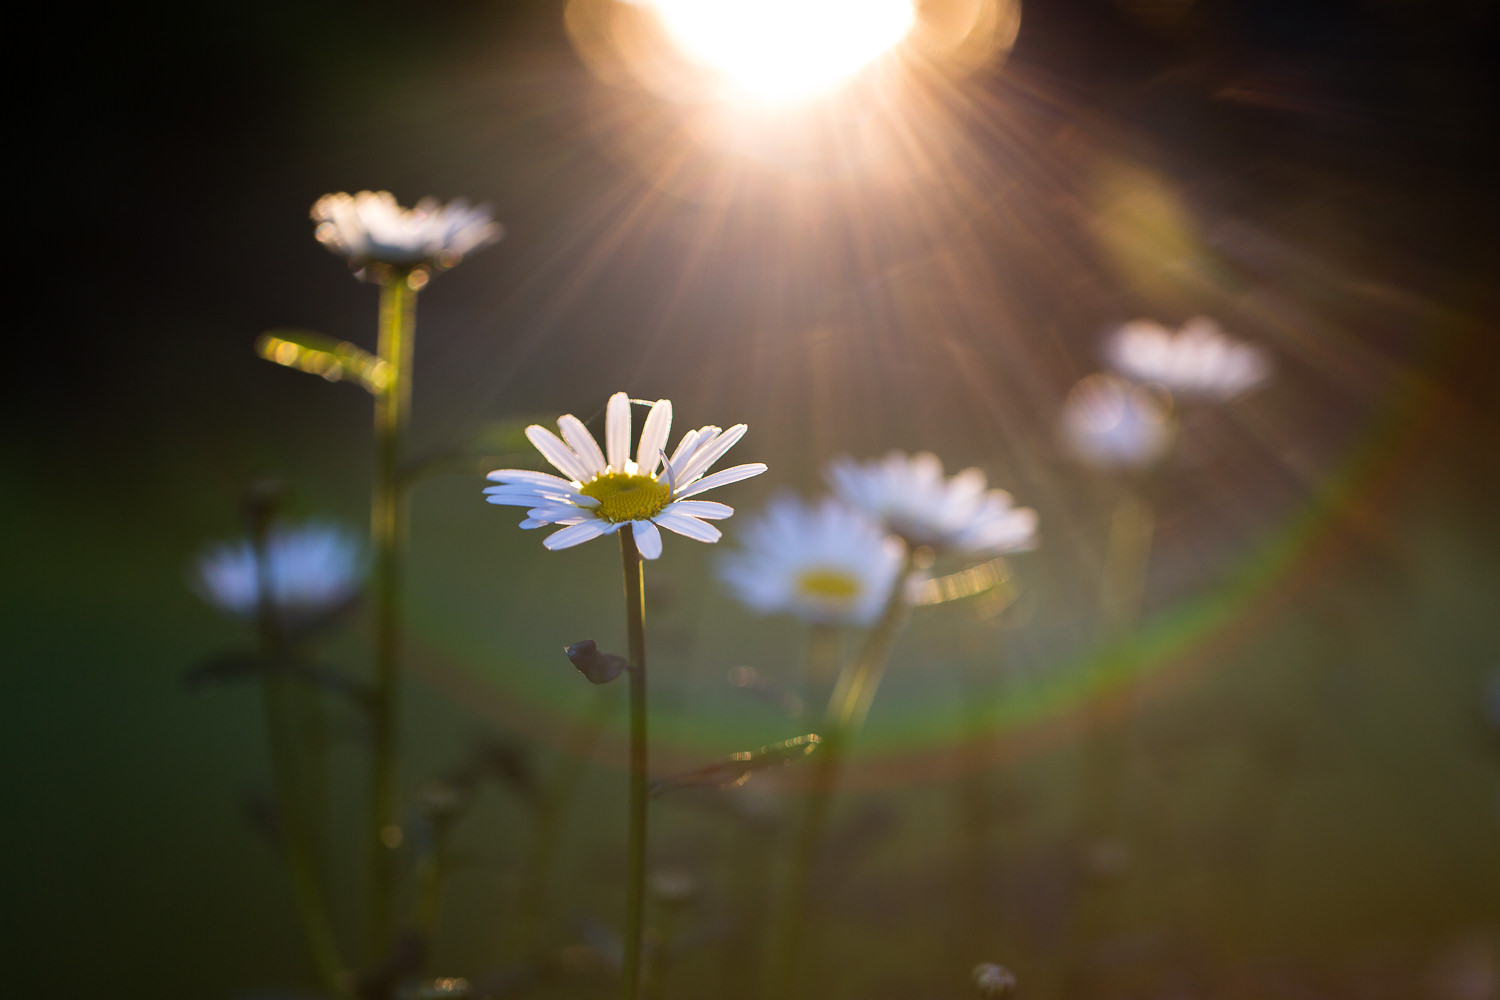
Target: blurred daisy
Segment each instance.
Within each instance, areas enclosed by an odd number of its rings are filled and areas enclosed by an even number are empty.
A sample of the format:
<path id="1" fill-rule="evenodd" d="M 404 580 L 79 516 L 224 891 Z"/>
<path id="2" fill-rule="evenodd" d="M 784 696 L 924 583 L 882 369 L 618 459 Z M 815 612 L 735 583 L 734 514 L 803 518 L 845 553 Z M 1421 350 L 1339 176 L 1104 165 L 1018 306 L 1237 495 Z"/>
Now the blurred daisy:
<path id="1" fill-rule="evenodd" d="M 1159 383 L 1180 396 L 1229 399 L 1267 379 L 1272 371 L 1269 356 L 1262 348 L 1227 337 L 1213 319 L 1198 317 L 1188 321 L 1175 335 L 1155 321 L 1139 320 L 1126 324 L 1114 333 L 1106 346 L 1106 358 L 1116 371 L 1138 381 Z"/>
<path id="2" fill-rule="evenodd" d="M 815 506 L 786 495 L 773 501 L 766 511 L 743 530 L 744 548 L 723 560 L 719 575 L 741 602 L 760 614 L 787 613 L 814 623 L 867 625 L 875 620 L 888 597 L 902 563 L 902 544 L 867 517 L 832 497 Z"/>
<path id="3" fill-rule="evenodd" d="M 317 223 L 315 237 L 332 250 L 345 256 L 358 268 L 377 263 L 399 268 L 425 266 L 441 270 L 457 265 L 464 255 L 499 240 L 504 233 L 485 206 L 472 207 L 461 198 L 444 205 L 431 198 L 424 198 L 412 210 L 401 207 L 391 193 L 363 191 L 353 195 L 342 193 L 323 195 L 312 208 L 311 216 Z"/>
<path id="4" fill-rule="evenodd" d="M 306 625 L 348 606 L 359 590 L 368 567 L 361 538 L 335 524 L 314 522 L 299 526 L 274 525 L 267 534 L 265 558 L 269 577 L 269 592 L 277 617 L 286 625 Z M 249 540 L 212 545 L 197 556 L 192 577 L 193 587 L 206 601 L 233 615 L 247 620 L 256 617 L 261 594 L 260 567 L 255 548 Z"/>
<path id="5" fill-rule="evenodd" d="M 939 458 L 926 452 L 911 456 L 893 451 L 885 459 L 859 463 L 847 458 L 835 459 L 828 471 L 828 478 L 835 491 L 845 502 L 875 518 L 911 544 L 971 554 L 1019 551 L 1035 547 L 1037 516 L 1034 510 L 1015 507 L 1009 494 L 1002 490 L 987 490 L 985 475 L 973 467 L 945 480 Z"/>
<path id="6" fill-rule="evenodd" d="M 1137 386 L 1114 375 L 1094 374 L 1080 381 L 1069 393 L 1062 412 L 1061 431 L 1065 447 L 1075 456 L 1090 464 L 1117 467 L 1144 467 L 1165 456 L 1174 438 L 1175 426 L 1171 418 L 1170 397 L 1150 387 Z"/>
<path id="7" fill-rule="evenodd" d="M 602 451 L 583 423 L 570 413 L 558 419 L 561 439 L 540 425 L 528 426 L 526 436 L 564 477 L 524 470 L 496 470 L 487 477 L 501 484 L 485 488 L 488 503 L 530 507 L 520 526 L 526 530 L 552 524 L 565 526 L 543 540 L 548 550 L 564 549 L 632 524 L 635 542 L 643 558 L 656 559 L 661 553 L 660 527 L 702 542 L 717 542 L 722 533 L 707 521 L 728 518 L 734 509 L 721 503 L 689 499 L 707 491 L 763 473 L 767 467 L 760 463 L 740 465 L 705 476 L 706 471 L 747 432 L 743 423 L 724 430 L 712 425 L 687 432 L 669 460 L 665 453 L 672 416 L 671 401 L 657 400 L 644 423 L 635 459 L 630 456 L 631 427 L 630 398 L 622 391 L 611 397 L 606 410 L 606 451 Z"/>

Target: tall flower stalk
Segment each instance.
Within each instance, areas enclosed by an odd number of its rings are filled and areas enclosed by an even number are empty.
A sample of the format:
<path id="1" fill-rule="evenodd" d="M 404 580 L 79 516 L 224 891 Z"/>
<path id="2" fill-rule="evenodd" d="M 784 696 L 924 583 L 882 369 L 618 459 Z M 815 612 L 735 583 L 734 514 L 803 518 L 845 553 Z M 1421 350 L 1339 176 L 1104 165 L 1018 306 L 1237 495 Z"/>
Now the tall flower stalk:
<path id="1" fill-rule="evenodd" d="M 371 511 L 371 542 L 374 553 L 375 670 L 371 702 L 372 769 L 369 822 L 370 882 L 369 943 L 376 957 L 384 949 L 392 928 L 394 873 L 387 850 L 399 843 L 397 731 L 400 688 L 400 601 L 402 560 L 407 528 L 407 503 L 399 470 L 411 398 L 411 375 L 418 273 L 392 271 L 381 283 L 378 353 L 388 377 L 375 394 L 374 421 L 376 459 Z"/>
<path id="2" fill-rule="evenodd" d="M 794 841 L 786 885 L 784 917 L 777 925 L 780 934 L 773 949 L 769 996 L 781 998 L 799 995 L 809 924 L 811 876 L 826 830 L 827 820 L 846 747 L 863 723 L 891 652 L 908 615 L 907 586 L 914 558 L 908 547 L 881 614 L 868 634 L 858 656 L 846 662 L 839 674 L 823 716 L 820 750 L 814 761 L 808 796 Z"/>
<path id="3" fill-rule="evenodd" d="M 358 592 L 367 567 L 359 538 L 334 524 L 314 522 L 296 527 L 272 523 L 274 492 L 257 487 L 246 505 L 251 537 L 241 542 L 211 546 L 198 556 L 193 575 L 193 588 L 208 602 L 254 626 L 259 645 L 267 738 L 278 824 L 299 923 L 320 985 L 330 994 L 346 995 L 347 981 L 319 871 L 321 826 L 318 810 L 323 804 L 321 705 L 313 704 L 304 734 L 299 732 L 299 695 L 319 698 L 321 691 L 297 690 L 307 680 L 295 658 L 295 638 L 316 630 L 349 606 Z"/>
<path id="4" fill-rule="evenodd" d="M 380 961 L 393 933 L 394 875 L 388 850 L 400 843 L 398 745 L 401 629 L 400 610 L 402 559 L 406 533 L 407 509 L 400 469 L 405 433 L 410 415 L 416 296 L 433 272 L 455 266 L 467 254 L 499 239 L 503 230 L 483 207 L 475 208 L 460 199 L 445 205 L 426 198 L 413 209 L 403 209 L 389 192 L 325 195 L 312 208 L 317 240 L 347 258 L 358 276 L 380 284 L 378 359 L 366 384 L 374 396 L 375 473 L 371 509 L 371 545 L 374 552 L 374 675 L 370 704 L 372 754 L 368 828 L 369 876 L 368 932 L 371 961 Z"/>
<path id="5" fill-rule="evenodd" d="M 309 812 L 307 796 L 297 769 L 297 747 L 293 727 L 293 683 L 286 668 L 289 653 L 277 615 L 267 516 L 251 514 L 252 541 L 257 581 L 256 620 L 262 656 L 265 662 L 264 692 L 267 735 L 280 830 L 299 919 L 320 986 L 334 995 L 344 995 L 344 969 L 318 875 L 315 825 Z"/>
<path id="6" fill-rule="evenodd" d="M 859 654 L 841 668 L 824 714 L 822 742 L 788 872 L 785 919 L 780 923 L 769 994 L 777 998 L 802 994 L 805 984 L 802 970 L 808 935 L 816 925 L 808 923 L 811 877 L 823 839 L 840 766 L 849 744 L 863 725 L 909 611 L 917 549 L 971 556 L 1025 550 L 1035 545 L 1037 515 L 1031 509 L 1015 507 L 1006 491 L 989 489 L 982 471 L 972 468 L 945 479 L 940 461 L 929 452 L 910 456 L 895 451 L 883 459 L 860 464 L 842 458 L 830 465 L 828 477 L 841 501 L 871 519 L 900 541 L 901 563 L 891 580 L 882 610 L 867 635 Z"/>
<path id="7" fill-rule="evenodd" d="M 632 527 L 628 526 L 619 531 L 624 583 L 629 655 L 628 667 L 630 728 L 629 751 L 629 807 L 627 845 L 626 917 L 622 971 L 624 1000 L 634 1000 L 640 993 L 644 931 L 643 927 L 648 806 L 648 751 L 644 579 L 643 560 L 637 548 Z"/>

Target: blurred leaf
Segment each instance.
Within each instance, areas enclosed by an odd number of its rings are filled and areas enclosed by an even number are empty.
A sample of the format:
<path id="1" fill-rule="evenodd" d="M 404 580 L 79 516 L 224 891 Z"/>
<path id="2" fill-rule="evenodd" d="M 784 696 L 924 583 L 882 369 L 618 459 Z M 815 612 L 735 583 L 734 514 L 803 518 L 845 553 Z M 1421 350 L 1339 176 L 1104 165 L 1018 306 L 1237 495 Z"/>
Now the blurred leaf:
<path id="1" fill-rule="evenodd" d="M 329 381 L 349 381 L 377 394 L 385 389 L 390 379 L 390 367 L 387 362 L 354 345 L 306 330 L 285 328 L 268 331 L 257 340 L 256 351 L 262 358 L 281 365 L 320 376 Z"/>
<path id="2" fill-rule="evenodd" d="M 183 674 L 183 683 L 188 692 L 196 692 L 204 687 L 214 684 L 247 680 L 263 676 L 269 669 L 268 661 L 258 655 L 249 653 L 229 653 L 210 656 L 191 667 Z"/>
<path id="3" fill-rule="evenodd" d="M 913 606 L 928 606 L 995 592 L 1003 599 L 1003 606 L 1012 603 L 1017 593 L 1007 563 L 1003 558 L 994 558 L 959 571 L 941 576 L 918 579 L 910 585 L 909 594 Z"/>
<path id="4" fill-rule="evenodd" d="M 651 794 L 656 797 L 669 791 L 682 788 L 703 787 L 722 789 L 736 787 L 745 783 L 755 772 L 796 762 L 811 754 L 821 742 L 818 734 L 808 734 L 754 750 L 738 752 L 724 759 L 687 773 L 659 780 L 652 785 Z"/>

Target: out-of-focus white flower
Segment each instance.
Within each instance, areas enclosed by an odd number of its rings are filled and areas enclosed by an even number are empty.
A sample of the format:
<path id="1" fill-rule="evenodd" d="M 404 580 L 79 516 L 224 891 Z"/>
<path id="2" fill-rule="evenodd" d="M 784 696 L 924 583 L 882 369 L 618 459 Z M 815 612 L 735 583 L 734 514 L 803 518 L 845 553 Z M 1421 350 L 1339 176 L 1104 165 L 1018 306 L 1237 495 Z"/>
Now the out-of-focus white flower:
<path id="1" fill-rule="evenodd" d="M 334 523 L 314 522 L 298 526 L 273 525 L 267 535 L 265 557 L 269 581 L 269 593 L 275 614 L 284 625 L 307 624 L 345 607 L 358 592 L 368 567 L 361 538 Z M 261 596 L 260 566 L 255 548 L 249 540 L 216 544 L 205 549 L 196 559 L 192 581 L 195 590 L 207 601 L 236 616 L 250 620 L 256 616 Z"/>
<path id="2" fill-rule="evenodd" d="M 1114 375 L 1094 374 L 1080 381 L 1069 393 L 1061 417 L 1061 431 L 1065 447 L 1077 457 L 1091 464 L 1113 467 L 1145 467 L 1166 455 L 1175 437 L 1175 424 L 1172 419 L 1170 397 L 1160 390 L 1136 385 Z"/>
<path id="3" fill-rule="evenodd" d="M 382 264 L 397 268 L 424 266 L 443 270 L 457 265 L 464 255 L 499 240 L 504 233 L 486 206 L 471 206 L 461 198 L 443 205 L 431 198 L 423 198 L 412 210 L 401 207 L 390 192 L 363 191 L 353 195 L 341 192 L 322 196 L 313 207 L 310 215 L 317 224 L 315 237 L 327 247 L 347 257 L 357 267 Z"/>
<path id="4" fill-rule="evenodd" d="M 1036 545 L 1037 514 L 1032 509 L 1015 507 L 1009 493 L 998 489 L 988 490 L 985 475 L 974 467 L 945 480 L 939 458 L 926 452 L 911 456 L 894 451 L 885 458 L 861 463 L 839 457 L 829 467 L 828 480 L 843 501 L 875 518 L 910 544 L 967 554 L 995 553 L 1028 550 Z"/>
<path id="5" fill-rule="evenodd" d="M 875 620 L 890 594 L 902 561 L 902 544 L 865 515 L 832 498 L 813 506 L 788 495 L 775 499 L 763 514 L 749 523 L 743 531 L 744 548 L 723 559 L 719 575 L 744 605 L 761 614 L 788 613 L 814 623 L 867 625 Z"/>
<path id="6" fill-rule="evenodd" d="M 979 993 L 985 997 L 1002 997 L 1010 995 L 1017 988 L 1017 980 L 1009 970 L 995 963 L 979 963 L 972 971 L 972 979 Z"/>
<path id="7" fill-rule="evenodd" d="M 707 521 L 728 518 L 734 509 L 722 503 L 690 499 L 706 491 L 760 474 L 768 468 L 760 462 L 740 465 L 705 476 L 706 471 L 742 437 L 748 428 L 743 423 L 724 430 L 712 425 L 687 432 L 669 460 L 665 454 L 673 414 L 670 400 L 656 400 L 643 427 L 635 460 L 630 457 L 631 425 L 630 398 L 623 391 L 611 397 L 606 410 L 606 456 L 582 422 L 569 413 L 559 418 L 560 439 L 541 425 L 529 425 L 525 434 L 547 460 L 567 478 L 526 470 L 495 470 L 487 477 L 501 484 L 485 488 L 487 503 L 530 507 L 520 526 L 527 530 L 553 524 L 565 526 L 543 540 L 549 550 L 565 549 L 631 524 L 640 555 L 655 560 L 663 548 L 658 526 L 702 542 L 717 542 L 722 533 Z"/>
<path id="8" fill-rule="evenodd" d="M 1260 347 L 1233 339 L 1225 334 L 1214 320 L 1204 317 L 1190 319 L 1175 335 L 1161 324 L 1148 320 L 1138 320 L 1124 325 L 1112 334 L 1106 346 L 1106 359 L 1116 371 L 1138 381 L 1160 383 L 1178 396 L 1229 399 L 1266 380 L 1272 374 L 1269 354 Z"/>

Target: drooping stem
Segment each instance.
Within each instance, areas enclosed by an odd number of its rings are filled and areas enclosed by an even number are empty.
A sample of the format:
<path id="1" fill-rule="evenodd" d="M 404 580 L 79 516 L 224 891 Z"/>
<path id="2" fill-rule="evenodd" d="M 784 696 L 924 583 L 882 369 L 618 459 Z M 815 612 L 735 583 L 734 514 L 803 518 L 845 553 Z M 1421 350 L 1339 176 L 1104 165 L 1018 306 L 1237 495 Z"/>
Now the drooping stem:
<path id="1" fill-rule="evenodd" d="M 389 944 L 392 931 L 394 875 L 388 850 L 400 842 L 398 803 L 397 735 L 400 682 L 400 570 L 406 530 L 406 505 L 399 470 L 404 434 L 409 415 L 416 293 L 408 274 L 396 274 L 381 283 L 378 353 L 387 366 L 387 378 L 375 394 L 375 428 L 376 464 L 371 513 L 375 597 L 374 682 L 371 707 L 372 767 L 367 849 L 369 856 L 369 960 L 379 962 Z"/>
<path id="2" fill-rule="evenodd" d="M 288 651 L 276 618 L 266 538 L 266 523 L 253 524 L 252 538 L 256 556 L 258 592 L 257 621 L 262 655 L 266 664 L 264 691 L 267 734 L 280 832 L 301 927 L 321 987 L 334 995 L 344 995 L 343 967 L 317 872 L 314 827 L 297 767 L 297 738 L 294 728 L 294 684 L 285 667 Z"/>
<path id="3" fill-rule="evenodd" d="M 620 528 L 630 660 L 629 664 L 630 704 L 628 859 L 623 970 L 623 995 L 626 1000 L 638 1000 L 642 978 L 648 789 L 647 778 L 648 763 L 643 565 L 630 525 Z"/>
<path id="4" fill-rule="evenodd" d="M 783 913 L 776 925 L 778 932 L 767 996 L 779 999 L 800 995 L 806 938 L 814 924 L 809 922 L 811 876 L 822 843 L 840 766 L 847 745 L 863 724 L 893 647 L 909 612 L 906 592 L 913 561 L 910 549 L 881 615 L 856 658 L 846 663 L 837 678 L 825 712 L 820 746 L 813 760 L 810 787 L 790 859 Z"/>

